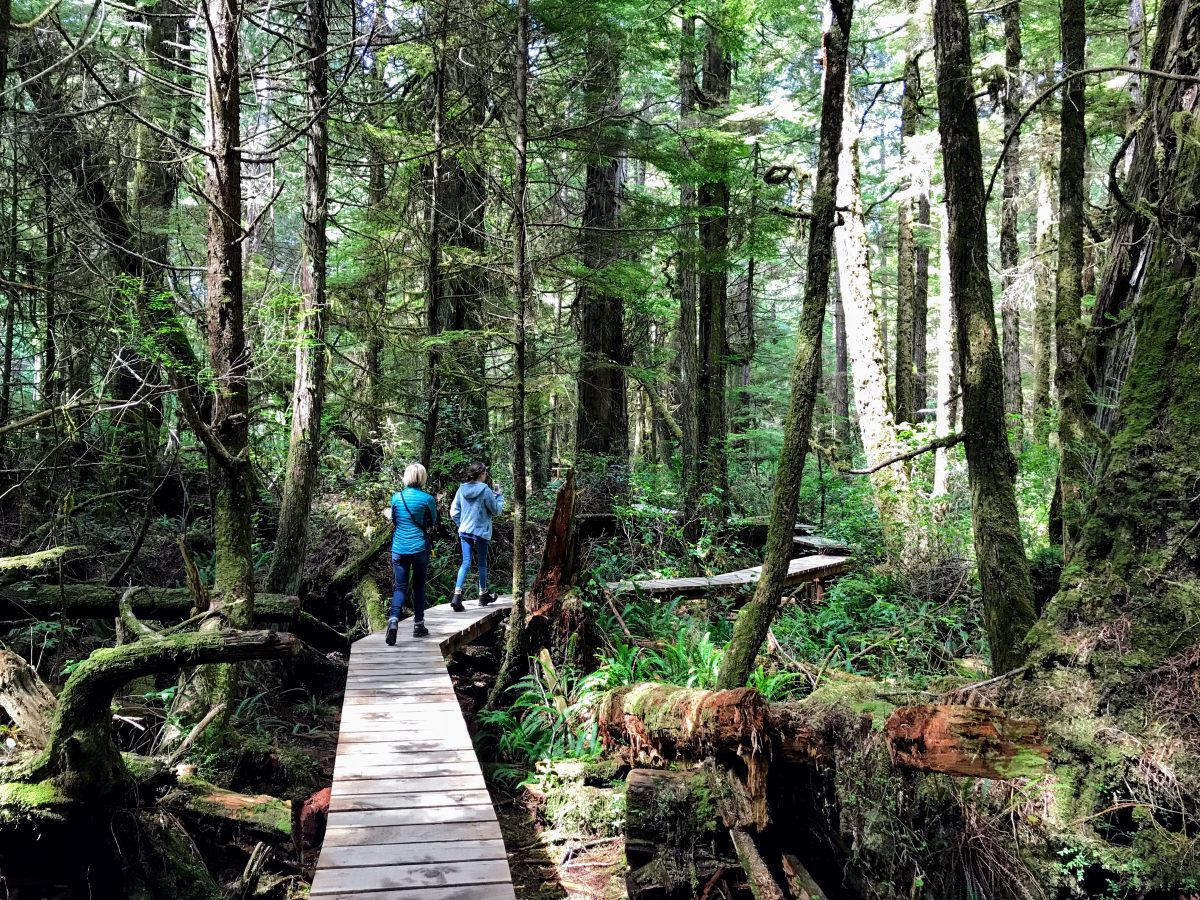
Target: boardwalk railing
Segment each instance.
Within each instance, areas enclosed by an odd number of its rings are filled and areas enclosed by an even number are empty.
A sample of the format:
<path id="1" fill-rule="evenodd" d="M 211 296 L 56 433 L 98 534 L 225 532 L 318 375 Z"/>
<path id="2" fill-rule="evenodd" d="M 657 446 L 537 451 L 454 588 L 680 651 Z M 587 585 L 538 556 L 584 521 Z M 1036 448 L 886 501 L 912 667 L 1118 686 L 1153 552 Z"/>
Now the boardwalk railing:
<path id="1" fill-rule="evenodd" d="M 362 900 L 514 900 L 511 874 L 494 809 L 446 667 L 446 657 L 492 627 L 507 614 L 512 601 L 504 597 L 488 607 L 469 606 L 464 613 L 454 613 L 447 604 L 426 611 L 427 638 L 411 637 L 411 620 L 402 622 L 397 645 L 387 647 L 380 632 L 352 645 L 326 835 L 310 896 Z"/>

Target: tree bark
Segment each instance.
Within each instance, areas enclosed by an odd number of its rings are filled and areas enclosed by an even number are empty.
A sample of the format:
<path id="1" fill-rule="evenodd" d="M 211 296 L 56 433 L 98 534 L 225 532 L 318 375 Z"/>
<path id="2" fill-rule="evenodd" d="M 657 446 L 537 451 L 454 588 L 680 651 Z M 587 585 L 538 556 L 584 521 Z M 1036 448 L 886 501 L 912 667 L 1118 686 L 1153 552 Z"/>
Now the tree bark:
<path id="1" fill-rule="evenodd" d="M 685 178 L 680 185 L 680 205 L 679 247 L 677 255 L 677 282 L 679 297 L 679 325 L 678 334 L 679 356 L 678 382 L 679 422 L 682 431 L 681 452 L 681 487 L 685 524 L 696 522 L 699 502 L 697 394 L 698 378 L 696 256 L 696 185 Z M 694 16 L 684 15 L 682 19 L 680 60 L 679 64 L 680 126 L 683 136 L 681 151 L 691 159 L 691 147 L 687 139 L 695 109 L 695 65 L 693 60 L 696 21 Z"/>
<path id="2" fill-rule="evenodd" d="M 1016 127 L 1020 113 L 1022 52 L 1020 0 L 1013 0 L 1003 9 L 1006 77 L 1003 102 L 1004 134 L 1012 135 L 1003 164 L 1003 194 L 1000 241 L 1002 281 L 1001 310 L 1003 338 L 1004 396 L 1008 427 L 1012 430 L 1014 451 L 1021 448 L 1023 435 L 1023 408 L 1020 347 L 1018 214 L 1020 209 L 1021 165 L 1019 133 Z"/>
<path id="3" fill-rule="evenodd" d="M 849 345 L 860 436 L 869 468 L 902 452 L 903 447 L 897 436 L 888 389 L 887 368 L 888 351 L 883 331 L 883 317 L 871 289 L 869 248 L 860 185 L 859 131 L 855 102 L 847 90 L 842 123 L 842 135 L 839 159 L 838 206 L 842 211 L 842 223 L 835 231 L 840 289 L 839 300 L 845 313 L 847 331 L 857 336 Z M 909 488 L 908 469 L 902 465 L 877 470 L 872 476 L 873 498 L 886 538 L 909 545 L 911 531 L 904 523 L 910 519 L 907 503 Z M 911 347 L 911 333 L 906 340 Z"/>
<path id="4" fill-rule="evenodd" d="M 513 604 L 508 619 L 501 667 L 488 700 L 488 708 L 495 708 L 503 694 L 514 680 L 525 653 L 527 608 L 525 588 L 526 537 L 525 392 L 526 317 L 532 300 L 533 283 L 528 254 L 527 196 L 528 180 L 528 92 L 530 19 L 528 0 L 517 0 L 517 14 L 515 52 L 515 115 L 513 195 L 514 211 L 513 217 L 514 237 L 513 278 L 516 303 L 513 342 L 514 346 L 512 415 L 513 419 L 513 559 L 512 584 Z"/>
<path id="5" fill-rule="evenodd" d="M 5 649 L 0 649 L 0 706 L 21 732 L 22 738 L 36 749 L 42 749 L 49 743 L 50 729 L 57 703 L 53 694 L 37 675 L 36 671 L 19 656 Z"/>
<path id="6" fill-rule="evenodd" d="M 897 276 L 897 306 L 895 335 L 895 371 L 894 416 L 897 423 L 911 423 L 915 421 L 915 370 L 913 358 L 914 334 L 916 258 L 913 218 L 913 180 L 914 156 L 913 140 L 916 136 L 919 111 L 918 97 L 920 82 L 916 29 L 911 24 L 903 73 L 903 89 L 901 105 L 901 160 L 904 171 L 898 203 Z M 909 3 L 909 13 L 915 17 L 915 3 Z"/>
<path id="7" fill-rule="evenodd" d="M 306 114 L 310 125 L 306 140 L 304 225 L 301 267 L 301 310 L 297 328 L 296 365 L 292 401 L 292 421 L 276 544 L 266 582 L 267 591 L 294 593 L 299 589 L 307 554 L 310 513 L 319 475 L 322 409 L 324 404 L 326 361 L 326 295 L 328 190 L 328 0 L 307 0 L 305 13 L 308 37 Z"/>
<path id="8" fill-rule="evenodd" d="M 209 446 L 214 499 L 213 522 L 216 556 L 212 595 L 214 607 L 229 606 L 231 623 L 246 628 L 253 619 L 254 580 L 252 558 L 251 510 L 252 506 L 249 461 L 249 390 L 250 355 L 245 336 L 243 300 L 242 214 L 240 110 L 240 50 L 238 9 L 232 0 L 204 0 L 207 47 L 205 193 L 208 200 L 207 332 L 210 363 L 216 396 L 208 429 L 213 446 Z"/>
<path id="9" fill-rule="evenodd" d="M 752 599 L 739 613 L 720 669 L 719 684 L 726 688 L 744 686 L 778 608 L 791 557 L 799 488 L 808 447 L 812 415 L 819 383 L 821 341 L 829 287 L 838 187 L 838 151 L 842 134 L 849 34 L 853 9 L 852 0 L 831 0 L 832 15 L 823 42 L 825 64 L 817 175 L 813 195 L 803 308 L 797 328 L 797 347 L 791 374 L 790 401 L 783 428 L 783 444 L 778 465 L 762 573 Z"/>
<path id="10" fill-rule="evenodd" d="M 972 518 L 983 605 L 993 667 L 999 673 L 1019 666 L 1024 656 L 1022 641 L 1035 619 L 1031 586 L 1014 494 L 1016 465 L 1007 442 L 1004 420 L 1002 367 L 996 333 L 990 276 L 987 265 L 987 233 L 978 122 L 971 74 L 970 29 L 965 0 L 937 0 L 935 7 L 935 42 L 938 70 L 938 94 L 949 225 L 949 258 L 952 302 L 957 316 L 957 342 L 963 393 L 963 420 L 972 502 Z"/>
<path id="11" fill-rule="evenodd" d="M 715 174 L 699 186 L 698 204 L 702 211 L 699 223 L 700 261 L 698 305 L 699 336 L 697 378 L 698 432 L 698 490 L 714 494 L 713 501 L 706 506 L 706 517 L 718 521 L 724 519 L 728 508 L 726 377 L 727 366 L 726 323 L 727 310 L 730 189 L 722 156 L 724 148 L 705 148 L 705 167 Z M 731 90 L 732 62 L 721 27 L 709 23 L 699 108 L 710 116 L 715 116 L 728 105 Z"/>
<path id="12" fill-rule="evenodd" d="M 849 394 L 848 351 L 846 316 L 840 286 L 834 305 L 835 366 L 833 394 L 834 436 L 838 454 L 846 460 L 852 456 Z M 841 275 L 841 260 L 839 254 L 839 280 Z"/>
<path id="13" fill-rule="evenodd" d="M 1032 407 L 1036 425 L 1035 432 L 1039 440 L 1045 440 L 1052 403 L 1051 392 L 1054 350 L 1054 292 L 1051 263 L 1056 243 L 1055 230 L 1054 169 L 1043 139 L 1043 146 L 1038 158 L 1036 232 L 1034 270 L 1033 379 Z"/>
<path id="14" fill-rule="evenodd" d="M 1195 86 L 1154 78 L 1147 80 L 1146 119 L 1137 136 L 1137 155 L 1130 167 L 1127 200 L 1145 229 L 1137 245 L 1115 253 L 1098 292 L 1132 314 L 1134 349 L 1115 414 L 1113 438 L 1099 461 L 1096 484 L 1072 559 L 1063 572 L 1060 587 L 1031 636 L 1030 680 L 1012 683 L 1009 699 L 1051 724 L 1050 741 L 1068 748 L 1055 772 L 1057 795 L 1067 801 L 1057 815 L 1080 831 L 1115 800 L 1177 811 L 1173 823 L 1190 821 L 1199 813 L 1200 779 L 1184 748 L 1195 733 L 1200 646 L 1194 625 L 1199 609 L 1195 588 L 1200 571 L 1195 485 L 1200 478 L 1200 295 L 1200 270 L 1193 250 L 1200 235 L 1193 209 L 1200 155 L 1197 133 L 1197 95 Z M 1123 824 L 1121 843 L 1105 842 L 1112 852 L 1105 867 L 1116 872 L 1156 859 L 1139 889 L 1173 894 L 1183 873 L 1195 873 L 1195 860 L 1184 856 L 1179 827 L 1153 816 Z M 1200 7 L 1190 0 L 1170 0 L 1160 6 L 1151 69 L 1195 77 L 1199 72 L 1194 49 L 1200 45 Z M 1144 741 L 1148 750 L 1114 762 L 1105 748 L 1135 745 Z M 1092 787 L 1102 779 L 1119 787 L 1114 796 L 1099 795 Z M 1182 774 L 1166 783 L 1159 778 L 1164 768 Z M 1085 738 L 1103 728 L 1103 744 Z M 1159 762 L 1144 766 L 1147 751 Z M 1119 224 L 1118 241 L 1129 233 Z"/>
<path id="15" fill-rule="evenodd" d="M 594 123 L 587 167 L 582 225 L 582 263 L 586 273 L 581 281 L 576 301 L 580 314 L 580 363 L 576 427 L 576 452 L 604 456 L 627 466 L 630 452 L 625 368 L 630 362 L 625 345 L 623 301 L 606 283 L 611 274 L 605 269 L 618 260 L 619 232 L 618 197 L 621 185 L 620 145 L 613 135 L 613 116 L 620 110 L 619 57 L 613 42 L 605 39 L 602 27 L 589 31 L 587 65 L 584 93 L 588 120 Z"/>
<path id="16" fill-rule="evenodd" d="M 944 204 L 940 216 L 941 220 L 939 246 L 939 297 L 938 350 L 935 425 L 936 436 L 941 438 L 949 435 L 955 431 L 957 402 L 953 399 L 958 394 L 955 312 L 951 297 L 951 278 L 949 266 L 948 213 Z M 949 448 L 942 447 L 935 452 L 935 467 L 931 495 L 938 500 L 937 515 L 944 518 L 949 481 Z"/>
<path id="17" fill-rule="evenodd" d="M 929 390 L 927 341 L 928 337 L 928 299 L 931 232 L 931 213 L 929 197 L 929 184 L 926 176 L 922 183 L 917 201 L 918 217 L 917 221 L 916 264 L 913 323 L 913 363 L 915 372 L 914 389 L 914 403 L 918 411 L 926 408 Z"/>
<path id="18" fill-rule="evenodd" d="M 1083 492 L 1087 479 L 1089 429 L 1084 409 L 1087 388 L 1082 365 L 1082 284 L 1085 204 L 1085 161 L 1087 138 L 1084 115 L 1085 81 L 1074 77 L 1064 85 L 1061 105 L 1059 177 L 1059 251 L 1056 277 L 1055 336 L 1057 359 L 1055 382 L 1058 394 L 1059 481 L 1064 559 L 1069 561 L 1079 536 L 1083 512 Z M 1082 69 L 1085 63 L 1085 12 L 1082 0 L 1064 0 L 1061 6 L 1060 25 L 1064 76 Z"/>

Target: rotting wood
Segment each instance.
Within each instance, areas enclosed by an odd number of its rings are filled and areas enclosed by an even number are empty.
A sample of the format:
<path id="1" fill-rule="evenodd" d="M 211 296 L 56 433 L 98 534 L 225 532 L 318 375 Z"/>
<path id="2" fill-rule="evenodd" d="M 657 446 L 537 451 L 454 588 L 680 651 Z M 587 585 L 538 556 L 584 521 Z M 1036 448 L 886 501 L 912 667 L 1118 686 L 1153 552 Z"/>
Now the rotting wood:
<path id="1" fill-rule="evenodd" d="M 783 893 L 760 852 L 753 836 L 742 828 L 733 828 L 730 833 L 739 861 L 750 885 L 755 900 L 785 900 Z"/>
<path id="2" fill-rule="evenodd" d="M 572 470 L 557 493 L 555 508 L 546 531 L 545 547 L 538 574 L 531 589 L 528 603 L 529 617 L 547 614 L 557 603 L 561 595 L 575 584 L 577 576 L 577 560 L 574 515 L 576 497 L 575 474 Z"/>
<path id="3" fill-rule="evenodd" d="M 963 776 L 996 779 L 1036 777 L 1045 773 L 1050 748 L 1042 743 L 1039 722 L 1009 718 L 1000 710 L 960 705 L 919 705 L 899 708 L 892 713 L 885 726 L 894 764 L 905 768 Z"/>
<path id="4" fill-rule="evenodd" d="M 801 762 L 830 757 L 834 748 L 826 744 L 818 726 L 820 710 L 803 701 L 768 703 L 752 688 L 709 691 L 646 682 L 608 692 L 598 703 L 596 716 L 600 733 L 607 742 L 628 745 L 634 758 L 656 765 L 679 760 L 700 760 L 711 754 L 727 760 L 737 758 L 748 767 L 747 783 L 752 792 L 758 790 L 754 775 L 760 765 L 764 771 L 771 760 Z M 1000 710 L 946 704 L 897 707 L 884 726 L 896 768 L 993 779 L 1032 778 L 1045 772 L 1049 748 L 1043 744 L 1037 722 L 1010 718 Z M 864 737 L 872 726 L 873 711 L 861 713 Z"/>
<path id="5" fill-rule="evenodd" d="M 787 878 L 792 895 L 797 900 L 827 900 L 827 896 L 813 878 L 808 870 L 795 855 L 786 853 L 783 856 L 783 867 L 784 873 Z"/>
<path id="6" fill-rule="evenodd" d="M 36 749 L 43 749 L 49 742 L 51 725 L 57 702 L 52 692 L 41 680 L 34 669 L 26 663 L 24 659 L 10 651 L 0 648 L 0 705 L 18 727 L 25 741 Z"/>
<path id="7" fill-rule="evenodd" d="M 293 835 L 292 804 L 269 795 L 248 795 L 220 788 L 201 779 L 189 776 L 180 778 L 176 786 L 162 798 L 161 806 L 194 817 L 234 824 L 240 828 L 276 841 L 291 839 Z"/>

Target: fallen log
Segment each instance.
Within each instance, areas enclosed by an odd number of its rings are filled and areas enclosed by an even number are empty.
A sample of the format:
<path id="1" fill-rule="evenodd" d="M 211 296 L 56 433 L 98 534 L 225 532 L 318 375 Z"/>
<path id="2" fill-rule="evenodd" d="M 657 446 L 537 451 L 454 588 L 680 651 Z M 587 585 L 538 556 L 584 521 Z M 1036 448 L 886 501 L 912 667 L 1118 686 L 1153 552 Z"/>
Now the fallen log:
<path id="1" fill-rule="evenodd" d="M 718 827 L 717 811 L 707 777 L 703 771 L 674 771 L 635 769 L 630 772 L 626 784 L 626 858 L 629 866 L 627 889 L 630 900 L 691 900 L 695 895 L 694 885 L 704 882 L 726 870 L 736 868 L 737 863 Z"/>
<path id="2" fill-rule="evenodd" d="M 0 621 L 42 620 L 60 617 L 69 619 L 122 618 L 126 628 L 132 628 L 131 617 L 153 621 L 187 618 L 195 609 L 195 599 L 190 589 L 145 587 L 122 588 L 90 583 L 64 585 L 11 585 L 0 589 Z M 290 595 L 265 593 L 254 595 L 254 622 L 259 625 L 275 625 L 284 626 L 314 648 L 323 652 L 349 652 L 349 638 L 300 608 L 300 598 Z M 143 633 L 134 627 L 133 637 Z M 122 599 L 128 601 L 122 609 Z"/>
<path id="3" fill-rule="evenodd" d="M 794 702 L 768 704 L 757 691 L 747 688 L 724 691 L 707 691 L 653 683 L 646 683 L 615 689 L 600 699 L 595 712 L 600 733 L 608 743 L 629 745 L 633 757 L 654 766 L 679 759 L 699 760 L 709 755 L 740 758 L 748 768 L 747 784 L 757 791 L 756 771 L 774 759 L 800 762 L 832 756 L 836 748 L 833 737 L 822 732 L 821 723 L 829 709 L 828 703 Z M 880 717 L 888 716 L 883 727 L 893 763 L 898 768 L 962 776 L 1001 779 L 1035 777 L 1045 772 L 1050 748 L 1043 744 L 1036 722 L 1009 718 L 1003 711 L 956 705 L 924 705 L 893 708 L 884 701 L 864 702 L 860 699 L 849 706 L 864 739 Z"/>
<path id="4" fill-rule="evenodd" d="M 131 680 L 149 675 L 175 672 L 200 665 L 295 657 L 309 648 L 293 635 L 271 631 L 227 631 L 191 633 L 140 641 L 120 647 L 96 650 L 74 670 L 60 694 L 46 750 L 16 774 L 16 780 L 33 782 L 51 779 L 69 799 L 92 799 L 113 796 L 132 780 L 113 739 L 111 705 L 115 693 Z"/>
<path id="5" fill-rule="evenodd" d="M 248 795 L 220 788 L 194 776 L 180 777 L 176 786 L 161 797 L 160 806 L 182 814 L 189 818 L 207 820 L 214 823 L 235 825 L 241 830 L 278 842 L 291 840 L 293 836 L 293 822 L 292 803 L 267 795 Z"/>
<path id="6" fill-rule="evenodd" d="M 898 708 L 889 717 L 885 727 L 893 763 L 903 768 L 977 778 L 1004 779 L 1036 777 L 1045 773 L 1050 748 L 1042 743 L 1039 724 L 1033 721 L 1008 718 L 1001 710 L 961 705 L 919 705 Z"/>
<path id="7" fill-rule="evenodd" d="M 30 584 L 10 585 L 0 589 L 0 620 L 48 619 L 58 615 L 67 618 L 117 618 L 121 597 L 130 589 L 130 609 L 139 619 L 160 620 L 187 617 L 195 606 L 195 600 L 188 588 L 163 588 L 149 587 L 132 589 L 88 583 L 59 585 L 42 585 Z M 297 597 L 279 594 L 255 594 L 255 620 L 262 622 L 289 622 L 295 619 L 300 603 Z"/>
<path id="8" fill-rule="evenodd" d="M 24 659 L 8 650 L 0 649 L 0 705 L 20 730 L 23 739 L 35 749 L 43 749 L 49 743 L 51 723 L 57 703 L 53 693 L 41 680 L 34 669 L 26 663 Z"/>

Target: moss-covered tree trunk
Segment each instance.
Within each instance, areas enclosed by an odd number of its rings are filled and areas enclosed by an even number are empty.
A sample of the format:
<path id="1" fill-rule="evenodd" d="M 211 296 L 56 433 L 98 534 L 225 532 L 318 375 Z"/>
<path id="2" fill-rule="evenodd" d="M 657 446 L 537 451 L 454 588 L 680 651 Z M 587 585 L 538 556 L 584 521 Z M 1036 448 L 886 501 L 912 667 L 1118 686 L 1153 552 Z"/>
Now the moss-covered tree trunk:
<path id="1" fill-rule="evenodd" d="M 949 223 L 949 259 L 952 301 L 957 317 L 957 341 L 963 397 L 963 424 L 972 500 L 972 516 L 976 555 L 993 667 L 1003 673 L 1020 664 L 1023 657 L 1022 640 L 1034 621 L 1033 596 L 1014 495 L 1016 465 L 1008 445 L 1004 417 L 1003 374 L 996 329 L 988 260 L 981 150 L 973 86 L 969 18 L 964 0 L 937 0 L 934 19 L 940 123 Z"/>
<path id="2" fill-rule="evenodd" d="M 1061 101 L 1059 175 L 1059 240 L 1054 321 L 1057 358 L 1055 381 L 1058 394 L 1058 430 L 1060 461 L 1059 485 L 1064 557 L 1069 560 L 1079 536 L 1083 511 L 1083 494 L 1087 476 L 1089 430 L 1084 410 L 1086 383 L 1082 365 L 1082 309 L 1084 254 L 1084 221 L 1086 197 L 1085 155 L 1088 148 L 1084 114 L 1085 84 L 1083 78 L 1070 78 L 1064 86 Z M 1060 27 L 1064 76 L 1081 70 L 1085 64 L 1085 12 L 1083 0 L 1066 0 L 1061 4 Z"/>
<path id="3" fill-rule="evenodd" d="M 1051 724 L 1050 742 L 1056 749 L 1054 824 L 1069 827 L 1118 882 L 1135 874 L 1143 886 L 1179 888 L 1200 876 L 1187 830 L 1200 814 L 1200 765 L 1190 747 L 1200 732 L 1200 636 L 1195 625 L 1200 619 L 1200 504 L 1195 487 L 1200 481 L 1200 270 L 1195 253 L 1200 231 L 1194 212 L 1200 193 L 1200 124 L 1195 86 L 1153 78 L 1147 84 L 1147 119 L 1140 130 L 1127 186 L 1132 207 L 1155 213 L 1146 219 L 1147 264 L 1131 272 L 1123 253 L 1116 255 L 1100 289 L 1133 313 L 1136 344 L 1116 412 L 1114 437 L 1097 473 L 1098 490 L 1090 503 L 1073 560 L 1064 571 L 1060 589 L 1031 635 L 1032 678 L 1014 688 L 1009 699 Z M 1161 7 L 1152 69 L 1195 77 L 1198 73 L 1195 51 L 1200 44 L 1200 6 L 1188 0 L 1171 0 Z M 1114 809 L 1135 811 L 1123 818 Z"/>
<path id="4" fill-rule="evenodd" d="M 306 139 L 303 245 L 300 276 L 301 306 L 296 336 L 296 363 L 292 402 L 292 420 L 275 552 L 267 578 L 267 590 L 295 593 L 299 587 L 306 559 L 312 498 L 317 486 L 321 439 L 321 416 L 324 403 L 326 360 L 326 270 L 327 252 L 326 221 L 328 214 L 328 10 L 326 0 L 307 0 L 305 15 L 308 36 L 306 66 L 307 75 L 306 110 L 310 125 Z"/>
<path id="5" fill-rule="evenodd" d="M 1013 0 L 1003 8 L 1006 77 L 1003 98 L 1003 116 L 1005 135 L 1012 135 L 1004 163 L 1000 243 L 1002 283 L 1001 308 L 1002 316 L 1005 408 L 1009 426 L 1013 431 L 1013 449 L 1019 449 L 1023 440 L 1023 400 L 1021 380 L 1020 297 L 1018 226 L 1021 186 L 1021 162 L 1019 134 L 1015 127 L 1020 113 L 1022 52 L 1021 33 L 1021 9 L 1019 0 Z"/>
<path id="6" fill-rule="evenodd" d="M 825 66 L 817 175 L 812 201 L 812 219 L 807 258 L 804 304 L 797 330 L 797 347 L 791 371 L 790 404 L 784 421 L 783 444 L 778 465 L 762 573 L 751 601 L 740 611 L 721 667 L 719 684 L 727 689 L 744 685 L 754 667 L 755 659 L 777 612 L 791 557 L 799 489 L 808 447 L 813 410 L 820 379 L 821 342 L 830 281 L 838 183 L 839 147 L 842 135 L 844 95 L 847 87 L 847 55 L 853 7 L 852 0 L 831 0 L 832 16 L 823 41 Z"/>

